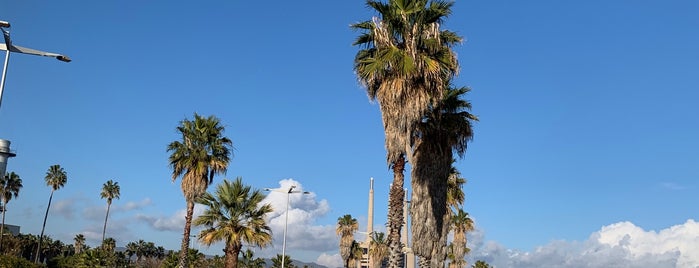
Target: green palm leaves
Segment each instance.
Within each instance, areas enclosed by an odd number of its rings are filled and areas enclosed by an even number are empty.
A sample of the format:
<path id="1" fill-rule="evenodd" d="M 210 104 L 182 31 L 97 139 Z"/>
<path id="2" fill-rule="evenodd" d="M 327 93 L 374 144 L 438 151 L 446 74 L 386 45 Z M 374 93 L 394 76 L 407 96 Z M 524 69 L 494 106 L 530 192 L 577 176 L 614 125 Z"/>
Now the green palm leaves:
<path id="1" fill-rule="evenodd" d="M 272 211 L 271 205 L 267 204 L 261 205 L 262 200 L 266 197 L 258 190 L 254 190 L 250 186 L 244 185 L 240 177 L 232 182 L 225 180 L 217 186 L 213 194 L 206 193 L 196 201 L 207 207 L 201 216 L 197 217 L 194 222 L 195 225 L 202 225 L 206 228 L 200 232 L 198 239 L 207 246 L 220 241 L 225 242 L 225 256 L 226 267 L 237 267 L 239 254 L 244 243 L 261 247 L 271 244 L 271 230 L 265 221 L 265 214 Z"/>
<path id="2" fill-rule="evenodd" d="M 343 216 L 338 218 L 336 229 L 336 234 L 340 236 L 340 254 L 346 267 L 349 267 L 349 262 L 352 252 L 352 245 L 354 241 L 353 236 L 358 229 L 359 228 L 358 221 L 349 214 Z"/>

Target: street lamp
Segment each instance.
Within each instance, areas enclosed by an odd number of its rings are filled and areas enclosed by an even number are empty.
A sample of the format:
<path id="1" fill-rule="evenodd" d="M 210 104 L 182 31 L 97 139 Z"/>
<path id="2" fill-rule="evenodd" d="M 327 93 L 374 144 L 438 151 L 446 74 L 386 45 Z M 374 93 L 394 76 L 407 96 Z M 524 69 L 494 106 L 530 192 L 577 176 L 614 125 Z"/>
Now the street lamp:
<path id="1" fill-rule="evenodd" d="M 19 46 L 12 44 L 9 31 L 10 23 L 6 21 L 0 21 L 0 30 L 2 31 L 5 43 L 0 45 L 0 50 L 5 50 L 6 52 L 4 64 L 3 69 L 2 77 L 0 81 L 0 105 L 2 100 L 2 93 L 3 93 L 8 65 L 9 62 L 10 52 L 14 52 L 18 53 L 36 55 L 41 56 L 52 57 L 64 62 L 69 62 L 72 60 L 67 56 L 55 53 L 47 52 L 33 49 Z"/>
<path id="2" fill-rule="evenodd" d="M 293 190 L 297 187 L 293 184 L 288 190 L 278 189 L 265 188 L 264 190 L 267 191 L 271 191 L 285 193 L 287 194 L 287 198 L 286 211 L 285 220 L 284 231 L 283 240 L 282 257 L 281 268 L 285 268 L 285 257 L 286 239 L 288 223 L 288 216 L 290 199 L 290 195 L 294 193 L 309 194 L 311 193 L 306 191 L 302 192 L 297 190 Z"/>
<path id="3" fill-rule="evenodd" d="M 0 31 L 2 31 L 5 43 L 0 45 L 0 50 L 6 51 L 2 74 L 0 81 L 0 104 L 1 104 L 3 92 L 5 84 L 6 74 L 9 62 L 10 52 L 43 56 L 52 57 L 65 62 L 69 62 L 72 60 L 67 56 L 23 47 L 12 44 L 9 31 L 10 23 L 6 21 L 0 21 Z M 7 162 L 8 158 L 17 156 L 16 154 L 10 150 L 10 141 L 8 140 L 0 139 L 0 176 L 4 176 L 6 171 Z"/>

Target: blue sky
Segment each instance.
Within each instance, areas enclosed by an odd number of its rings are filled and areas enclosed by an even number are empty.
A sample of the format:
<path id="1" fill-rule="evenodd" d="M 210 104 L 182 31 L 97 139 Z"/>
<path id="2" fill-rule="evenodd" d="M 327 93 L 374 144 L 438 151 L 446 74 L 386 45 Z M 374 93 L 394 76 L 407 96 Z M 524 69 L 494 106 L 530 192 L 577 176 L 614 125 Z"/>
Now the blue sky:
<path id="1" fill-rule="evenodd" d="M 290 229 L 304 242 L 289 243 L 288 253 L 305 260 L 337 254 L 333 230 L 337 217 L 350 213 L 364 224 L 369 177 L 376 178 L 376 226 L 384 224 L 388 185 L 392 177 L 384 162 L 383 131 L 377 104 L 370 103 L 351 69 L 357 48 L 350 45 L 358 33 L 349 29 L 349 24 L 372 18 L 363 1 L 236 1 L 202 4 L 190 1 L 110 2 L 63 1 L 59 3 L 36 1 L 12 1 L 3 5 L 0 20 L 10 21 L 14 44 L 67 54 L 74 60 L 67 64 L 47 58 L 12 54 L 0 114 L 0 138 L 10 140 L 18 156 L 9 160 L 8 171 L 18 172 L 25 183 L 19 198 L 9 203 L 6 223 L 22 225 L 22 232 L 39 233 L 50 189 L 43 182 L 48 166 L 59 163 L 69 174 L 67 186 L 56 193 L 45 233 L 69 242 L 76 233 L 101 232 L 105 201 L 98 198 L 102 183 L 112 178 L 122 186 L 121 199 L 115 201 L 108 232 L 122 245 L 139 238 L 176 249 L 181 238 L 178 217 L 185 205 L 178 182 L 171 182 L 165 145 L 178 138 L 175 129 L 179 121 L 195 112 L 220 117 L 236 149 L 226 178 L 240 177 L 258 189 L 296 183 L 314 195 L 294 197 Z M 648 232 L 686 225 L 698 215 L 699 116 L 699 22 L 697 1 L 458 1 L 444 27 L 464 35 L 466 42 L 456 48 L 462 68 L 456 84 L 473 88 L 468 97 L 481 121 L 475 125 L 475 137 L 458 168 L 468 179 L 466 209 L 477 222 L 479 240 L 526 253 L 555 241 L 583 241 L 617 223 L 627 222 Z M 280 250 L 279 244 L 261 255 Z M 221 249 L 213 247 L 206 251 L 216 254 Z"/>

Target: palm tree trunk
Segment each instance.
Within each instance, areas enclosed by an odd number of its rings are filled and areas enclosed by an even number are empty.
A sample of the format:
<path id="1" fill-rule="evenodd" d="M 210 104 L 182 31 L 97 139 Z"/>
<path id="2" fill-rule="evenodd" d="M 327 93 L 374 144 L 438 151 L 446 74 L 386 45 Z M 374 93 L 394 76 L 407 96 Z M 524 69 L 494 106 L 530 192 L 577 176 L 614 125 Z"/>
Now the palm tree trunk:
<path id="1" fill-rule="evenodd" d="M 394 177 L 389 196 L 388 223 L 388 232 L 389 258 L 388 267 L 393 268 L 397 268 L 400 266 L 402 258 L 402 246 L 400 242 L 400 233 L 403 221 L 404 191 L 404 180 L 405 156 L 401 155 L 393 164 L 393 169 Z"/>
<path id="2" fill-rule="evenodd" d="M 179 259 L 178 268 L 187 268 L 187 262 L 188 248 L 190 240 L 191 227 L 191 223 L 193 215 L 194 203 L 192 200 L 187 200 L 187 208 L 185 220 L 184 234 L 182 242 L 180 254 Z"/>
<path id="3" fill-rule="evenodd" d="M 109 201 L 108 199 L 108 204 L 107 213 L 106 213 L 104 225 L 103 230 L 102 243 L 104 243 L 106 231 L 107 222 L 110 209 L 111 203 L 110 199 Z"/>
<path id="4" fill-rule="evenodd" d="M 51 203 L 54 190 L 52 189 L 46 211 L 42 227 L 42 230 L 40 235 L 35 258 L 35 263 L 39 263 L 41 246 L 44 234 L 47 218 L 49 211 Z"/>
<path id="5" fill-rule="evenodd" d="M 225 246 L 227 247 L 225 253 L 225 260 L 224 267 L 227 268 L 237 268 L 238 260 L 238 256 L 242 247 L 242 246 L 229 245 Z"/>
<path id="6" fill-rule="evenodd" d="M 0 254 L 2 254 L 2 244 L 4 232 L 5 218 L 6 205 L 6 201 L 4 201 L 2 207 L 2 223 L 0 227 Z"/>

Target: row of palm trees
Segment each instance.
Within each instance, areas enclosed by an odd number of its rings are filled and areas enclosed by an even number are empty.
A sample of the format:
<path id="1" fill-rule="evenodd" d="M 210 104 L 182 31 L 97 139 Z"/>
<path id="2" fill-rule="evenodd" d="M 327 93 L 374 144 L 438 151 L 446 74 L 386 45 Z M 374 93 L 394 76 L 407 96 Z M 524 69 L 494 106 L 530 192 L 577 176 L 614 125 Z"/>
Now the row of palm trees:
<path id="1" fill-rule="evenodd" d="M 412 250 L 428 267 L 444 267 L 447 256 L 447 236 L 449 232 L 451 214 L 447 205 L 447 185 L 455 155 L 463 158 L 468 142 L 473 138 L 472 123 L 479 119 L 468 112 L 472 105 L 462 98 L 470 89 L 452 86 L 452 81 L 460 66 L 452 47 L 463 40 L 455 33 L 441 28 L 444 19 L 451 14 L 453 3 L 439 0 L 389 0 L 385 3 L 377 0 L 367 0 L 367 5 L 378 14 L 370 20 L 353 24 L 352 28 L 361 32 L 353 44 L 360 47 L 354 60 L 354 70 L 359 80 L 366 89 L 370 99 L 379 103 L 384 128 L 388 167 L 393 171 L 393 182 L 389 192 L 387 234 L 389 249 L 389 267 L 398 267 L 401 260 L 400 232 L 403 218 L 404 174 L 407 162 L 411 165 L 411 185 Z"/>

